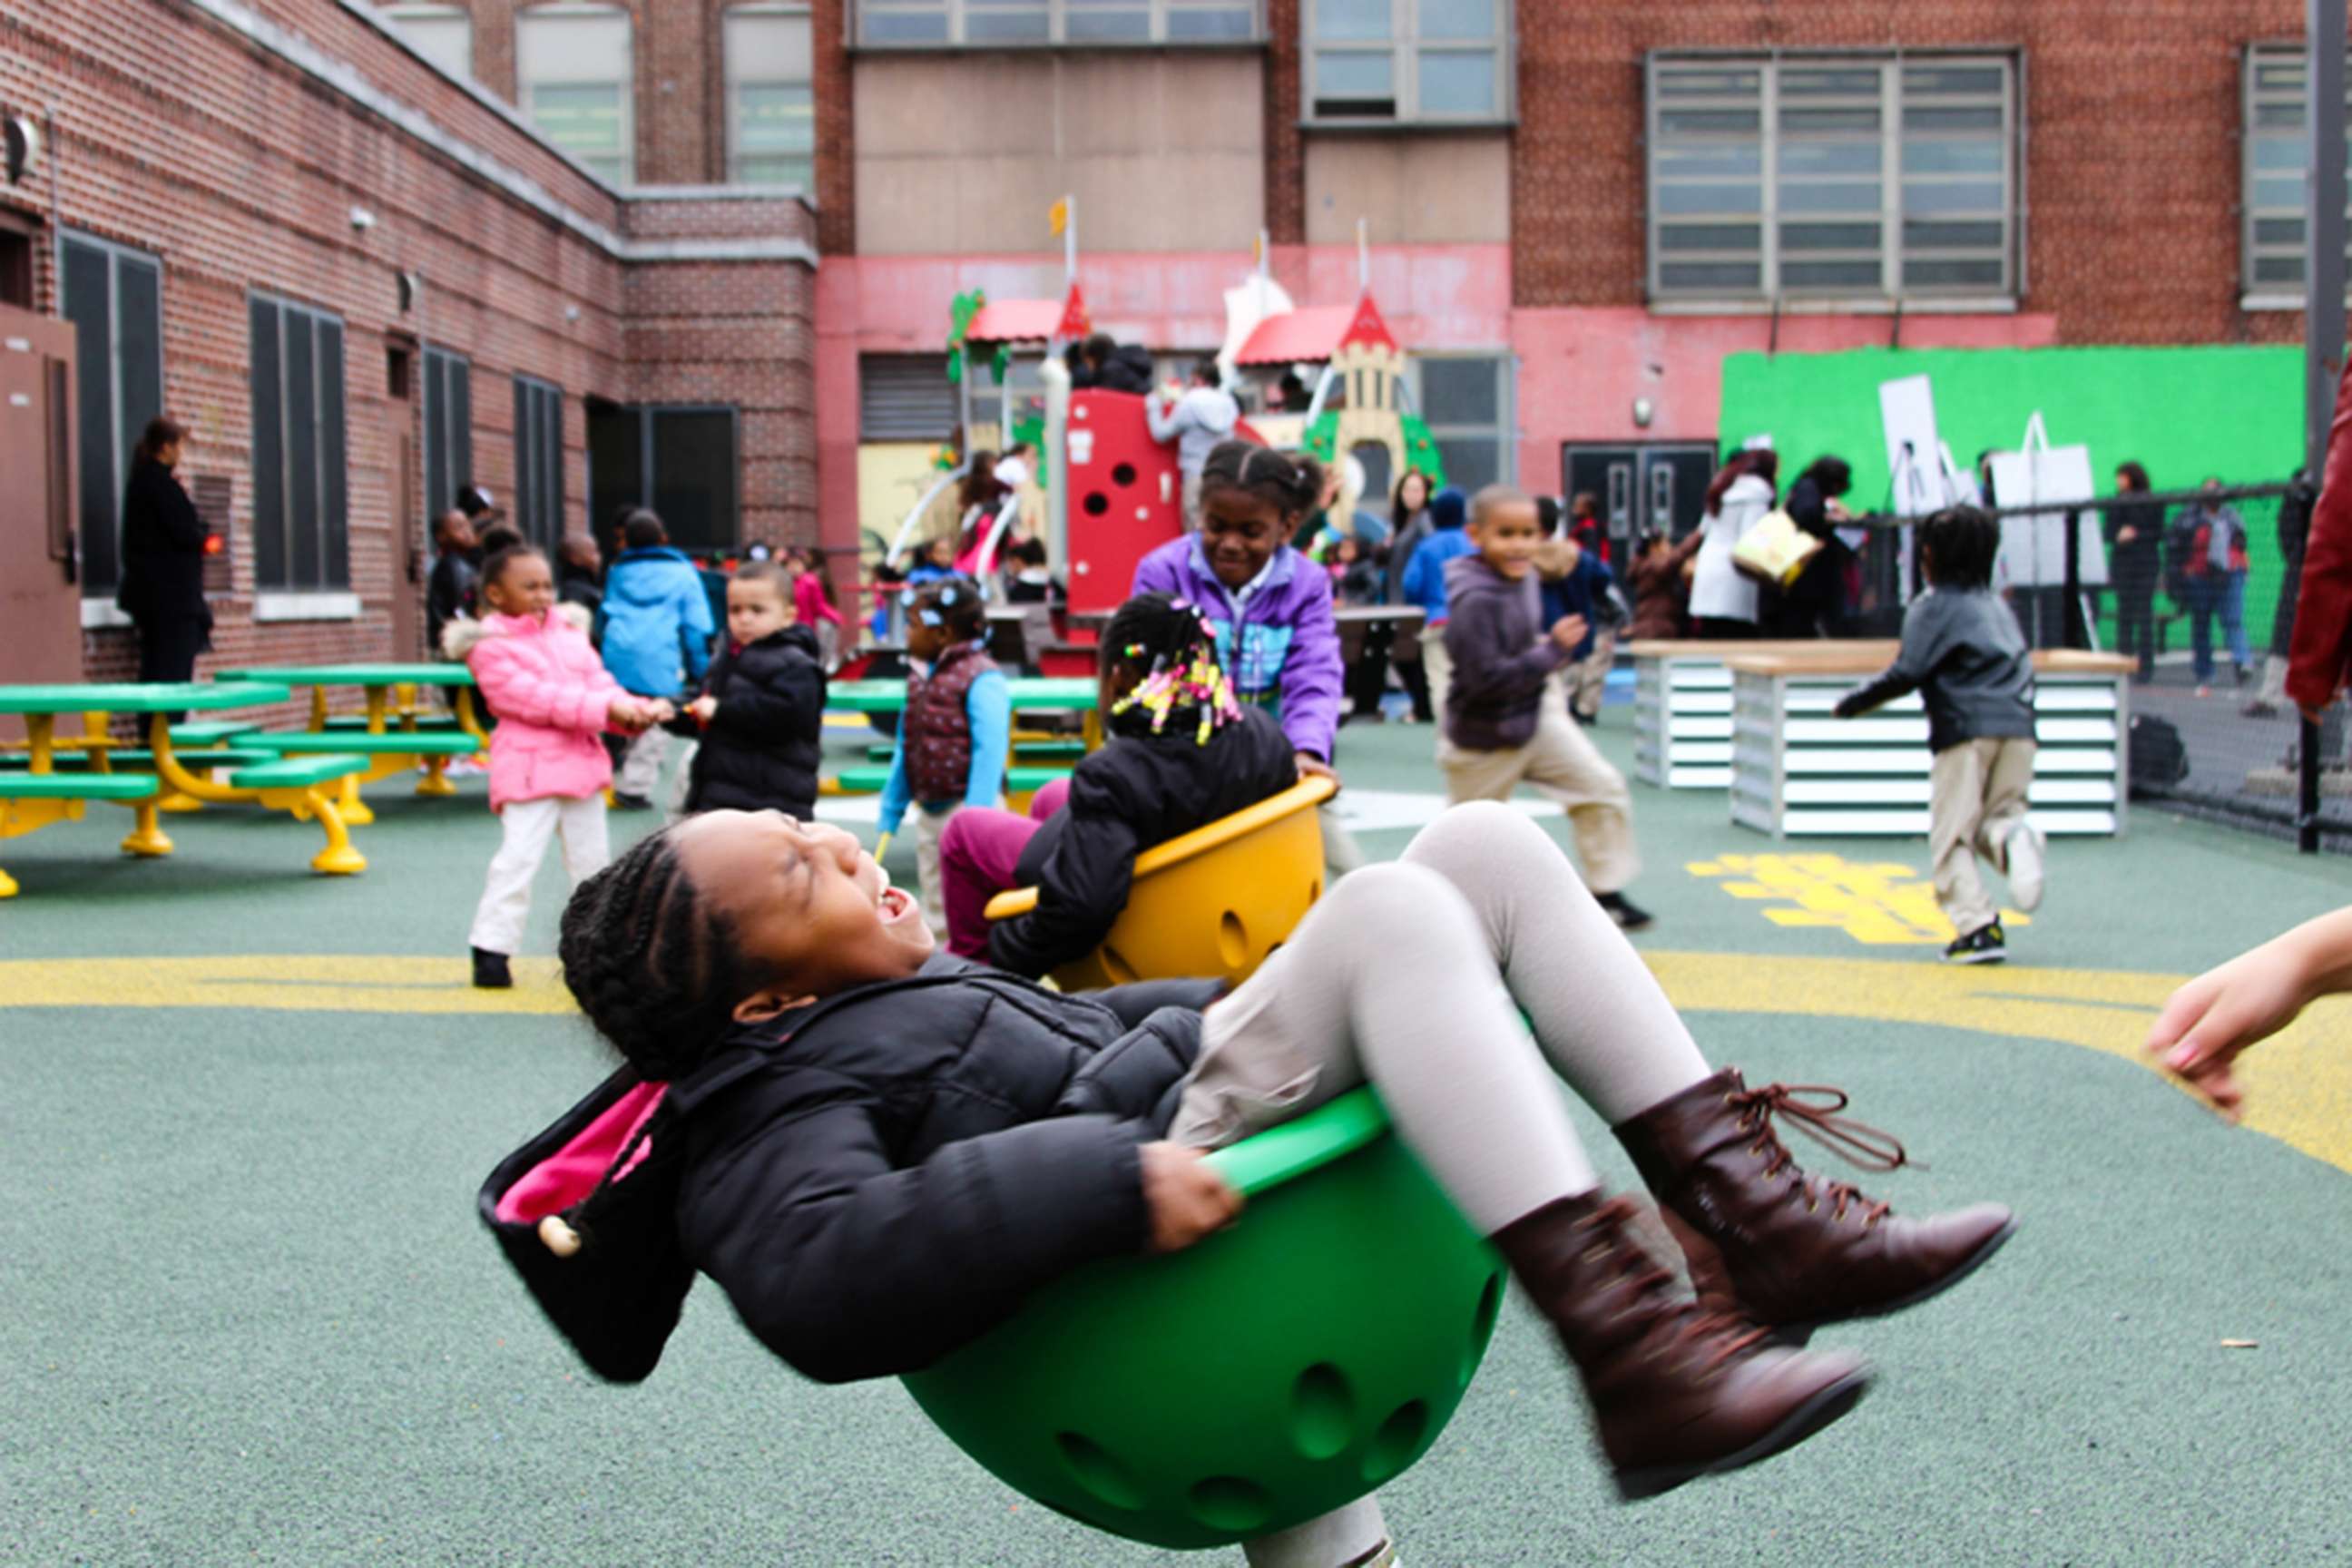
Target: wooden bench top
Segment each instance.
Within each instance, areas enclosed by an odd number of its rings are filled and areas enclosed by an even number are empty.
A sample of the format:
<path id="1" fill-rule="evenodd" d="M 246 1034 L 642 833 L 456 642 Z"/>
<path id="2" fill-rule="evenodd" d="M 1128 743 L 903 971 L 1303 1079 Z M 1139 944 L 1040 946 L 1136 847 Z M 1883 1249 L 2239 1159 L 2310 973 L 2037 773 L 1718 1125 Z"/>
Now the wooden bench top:
<path id="1" fill-rule="evenodd" d="M 1860 644 L 1815 644 L 1811 647 L 1830 651 L 1795 654 L 1752 654 L 1726 660 L 1727 668 L 1738 672 L 1770 676 L 1866 676 L 1877 674 L 1891 663 L 1900 645 L 1894 643 L 1864 643 Z M 2034 650 L 2032 660 L 2036 673 L 2058 675 L 2126 676 L 2137 669 L 2137 662 L 2128 657 L 2072 649 Z"/>

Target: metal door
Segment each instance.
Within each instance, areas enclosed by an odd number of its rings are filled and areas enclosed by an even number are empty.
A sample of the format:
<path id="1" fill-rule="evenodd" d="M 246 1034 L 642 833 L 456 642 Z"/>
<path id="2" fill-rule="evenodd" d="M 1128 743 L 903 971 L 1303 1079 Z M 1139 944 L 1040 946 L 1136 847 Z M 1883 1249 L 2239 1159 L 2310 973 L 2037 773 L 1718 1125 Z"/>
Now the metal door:
<path id="1" fill-rule="evenodd" d="M 1714 452 L 1711 444 L 1589 445 L 1564 443 L 1562 470 L 1569 498 L 1587 491 L 1596 496 L 1615 559 L 1624 559 L 1631 539 L 1641 532 L 1663 529 L 1677 538 L 1697 525 L 1704 510 L 1705 491 L 1714 471 Z"/>
<path id="2" fill-rule="evenodd" d="M 74 375 L 76 340 L 71 325 L 12 307 L 0 307 L 0 452 L 9 455 L 12 482 L 0 488 L 0 683 L 71 682 L 82 679 L 80 606 L 73 523 L 78 514 Z M 22 733 L 11 721 L 9 734 Z"/>
<path id="3" fill-rule="evenodd" d="M 416 486 L 417 458 L 412 406 L 405 399 L 386 404 L 384 437 L 392 459 L 389 487 L 395 526 L 391 605 L 391 628 L 395 659 L 406 661 L 427 656 L 432 650 L 422 649 L 420 604 L 425 574 L 423 526 L 418 511 Z"/>

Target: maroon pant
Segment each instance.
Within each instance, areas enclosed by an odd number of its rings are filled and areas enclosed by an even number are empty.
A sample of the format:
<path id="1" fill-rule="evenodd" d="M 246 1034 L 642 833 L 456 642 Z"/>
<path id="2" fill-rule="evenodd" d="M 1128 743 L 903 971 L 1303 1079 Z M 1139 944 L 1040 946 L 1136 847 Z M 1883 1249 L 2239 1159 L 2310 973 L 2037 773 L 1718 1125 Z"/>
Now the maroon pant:
<path id="1" fill-rule="evenodd" d="M 948 923 L 948 950 L 960 957 L 984 962 L 988 957 L 986 905 L 993 896 L 1014 887 L 1016 868 L 1021 854 L 1042 823 L 1062 806 L 1069 792 L 1068 779 L 1058 779 L 1036 792 L 1027 816 L 993 808 L 968 807 L 954 814 L 942 829 L 940 850 L 943 904 Z"/>

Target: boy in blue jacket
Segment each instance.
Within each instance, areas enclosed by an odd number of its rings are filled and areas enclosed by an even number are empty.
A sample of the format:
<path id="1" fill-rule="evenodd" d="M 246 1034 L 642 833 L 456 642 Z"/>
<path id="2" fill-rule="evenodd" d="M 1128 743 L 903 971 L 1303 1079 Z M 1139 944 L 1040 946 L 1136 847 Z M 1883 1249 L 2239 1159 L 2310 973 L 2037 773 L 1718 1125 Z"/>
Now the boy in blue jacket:
<path id="1" fill-rule="evenodd" d="M 640 697 L 674 700 L 701 681 L 709 665 L 715 624 L 699 571 L 687 555 L 668 544 L 665 525 L 652 510 L 639 508 L 627 514 L 623 526 L 624 550 L 608 571 L 602 605 L 602 653 L 607 668 L 625 689 Z M 648 810 L 667 752 L 667 734 L 656 725 L 637 735 L 626 749 L 614 780 L 614 804 L 624 809 Z"/>

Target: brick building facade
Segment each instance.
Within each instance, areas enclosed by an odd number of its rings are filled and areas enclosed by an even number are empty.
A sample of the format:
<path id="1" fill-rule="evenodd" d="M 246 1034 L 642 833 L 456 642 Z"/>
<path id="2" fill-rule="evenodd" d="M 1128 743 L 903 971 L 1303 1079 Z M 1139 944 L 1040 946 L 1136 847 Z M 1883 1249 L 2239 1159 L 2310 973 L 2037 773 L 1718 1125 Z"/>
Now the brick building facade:
<path id="1" fill-rule="evenodd" d="M 1720 360 L 1735 350 L 2292 342 L 2300 336 L 2284 153 L 2302 8 L 2286 0 L 2193 5 L 1905 0 L 1601 0 L 1574 6 L 1507 0 L 1131 0 L 1124 8 L 1044 0 L 0 0 L 0 107 L 54 123 L 25 181 L 0 188 L 0 226 L 31 246 L 30 303 L 56 311 L 68 243 L 115 248 L 160 272 L 163 403 L 196 427 L 189 471 L 229 482 L 236 588 L 218 605 L 215 664 L 412 652 L 431 458 L 427 350 L 465 362 L 472 479 L 509 498 L 519 480 L 516 377 L 559 395 L 563 526 L 586 525 L 627 465 L 591 458 L 638 410 L 698 410 L 732 430 L 729 542 L 821 542 L 844 563 L 899 504 L 891 477 L 950 431 L 877 429 L 866 395 L 880 372 L 941 358 L 951 296 L 1055 297 L 1064 279 L 1045 207 L 1077 197 L 1083 283 L 1097 325 L 1176 356 L 1213 349 L 1262 235 L 1271 274 L 1302 307 L 1352 300 L 1363 219 L 1374 294 L 1417 361 L 1425 410 L 1465 472 L 1555 490 L 1577 444 L 1717 441 Z M 264 296 L 323 312 L 341 325 L 349 573 L 338 596 L 257 581 L 252 300 Z M 556 22 L 604 28 L 620 56 L 554 75 L 531 41 Z M 88 602 L 89 671 L 120 672 L 129 646 L 98 592 Z M 752 92 L 730 52 L 751 19 L 773 52 Z M 1076 37 L 1116 9 L 1136 41 Z M 744 175 L 753 135 L 774 158 Z"/>

